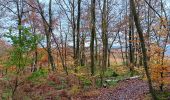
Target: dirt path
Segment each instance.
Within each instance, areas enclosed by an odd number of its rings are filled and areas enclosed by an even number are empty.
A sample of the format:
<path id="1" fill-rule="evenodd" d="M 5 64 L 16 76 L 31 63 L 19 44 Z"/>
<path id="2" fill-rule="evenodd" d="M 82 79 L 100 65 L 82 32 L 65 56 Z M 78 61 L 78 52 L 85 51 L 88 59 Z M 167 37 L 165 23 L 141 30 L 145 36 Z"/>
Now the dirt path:
<path id="1" fill-rule="evenodd" d="M 144 100 L 144 97 L 147 93 L 148 95 L 149 90 L 146 82 L 143 81 L 139 79 L 131 79 L 129 80 L 125 80 L 121 82 L 119 82 L 119 85 L 115 87 L 110 89 L 106 89 L 106 88 L 100 90 L 100 92 L 99 96 L 94 97 L 90 97 L 84 96 L 78 98 L 75 100 Z"/>

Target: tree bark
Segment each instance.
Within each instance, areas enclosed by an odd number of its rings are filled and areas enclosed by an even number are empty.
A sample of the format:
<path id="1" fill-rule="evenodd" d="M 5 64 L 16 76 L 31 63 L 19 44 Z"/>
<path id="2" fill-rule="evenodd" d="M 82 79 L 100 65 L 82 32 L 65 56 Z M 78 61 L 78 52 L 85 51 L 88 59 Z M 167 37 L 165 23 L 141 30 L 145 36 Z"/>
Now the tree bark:
<path id="1" fill-rule="evenodd" d="M 141 45 L 142 52 L 143 56 L 143 61 L 144 67 L 148 82 L 149 88 L 149 90 L 151 94 L 153 99 L 156 100 L 157 100 L 157 98 L 154 92 L 154 90 L 152 86 L 152 83 L 148 68 L 147 56 L 147 52 L 145 44 L 145 42 L 143 34 L 143 30 L 142 30 L 138 15 L 137 16 L 135 4 L 134 0 L 130 0 L 130 4 L 132 13 L 134 18 L 134 21 L 136 26 L 140 41 Z"/>
<path id="2" fill-rule="evenodd" d="M 130 68 L 131 76 L 133 76 L 134 64 L 134 50 L 133 46 L 134 40 L 134 29 L 133 18 L 132 11 L 130 10 L 129 21 L 129 59 L 130 65 L 129 63 L 130 67 L 129 65 Z M 131 7 L 130 5 L 130 9 L 131 9 L 133 9 Z"/>
<path id="3" fill-rule="evenodd" d="M 105 71 L 107 67 L 107 59 L 108 47 L 108 43 L 107 30 L 107 21 L 106 17 L 107 19 L 106 6 L 106 2 L 108 1 L 104 0 L 103 8 L 102 17 L 102 35 L 103 49 L 103 53 L 102 66 L 102 70 Z"/>
<path id="4" fill-rule="evenodd" d="M 52 9 L 51 11 L 52 5 L 52 0 L 50 0 L 49 3 L 49 20 L 48 33 L 46 34 L 47 36 L 47 49 L 48 55 L 48 59 L 50 62 L 50 66 L 51 64 L 52 71 L 55 71 L 56 68 L 55 67 L 54 59 L 52 55 L 51 45 L 51 41 L 52 27 Z"/>
<path id="5" fill-rule="evenodd" d="M 76 62 L 76 32 L 75 34 L 76 30 L 75 15 L 75 2 L 76 1 L 72 0 L 72 5 L 71 3 L 72 7 L 72 14 L 71 12 L 72 20 L 72 27 L 73 41 L 73 52 L 74 66 Z M 75 72 L 77 72 L 76 66 L 75 68 Z"/>
<path id="6" fill-rule="evenodd" d="M 95 68 L 94 59 L 94 41 L 96 32 L 95 27 L 95 20 L 96 22 L 95 17 L 95 8 L 96 0 L 91 0 L 91 36 L 90 47 L 90 51 L 91 65 L 90 64 L 91 68 L 91 75 L 93 76 L 95 72 Z"/>
<path id="7" fill-rule="evenodd" d="M 80 62 L 80 47 L 79 49 L 80 45 L 79 47 L 80 43 L 80 23 L 81 9 L 81 0 L 78 0 L 78 10 L 77 23 L 77 39 L 76 43 L 77 41 L 76 47 L 77 45 L 76 50 L 76 67 L 79 66 Z"/>

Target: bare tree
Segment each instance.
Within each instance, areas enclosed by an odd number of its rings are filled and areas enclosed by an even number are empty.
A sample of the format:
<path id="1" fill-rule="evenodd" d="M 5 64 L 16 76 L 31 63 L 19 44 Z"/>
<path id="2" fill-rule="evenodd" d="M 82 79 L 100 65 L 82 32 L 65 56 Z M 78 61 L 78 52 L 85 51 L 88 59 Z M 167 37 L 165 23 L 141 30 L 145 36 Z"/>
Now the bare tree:
<path id="1" fill-rule="evenodd" d="M 136 9 L 134 0 L 130 0 L 130 4 L 132 13 L 134 18 L 134 21 L 136 26 L 140 41 L 141 45 L 142 52 L 143 56 L 143 59 L 144 67 L 147 78 L 149 86 L 149 89 L 153 99 L 156 100 L 157 100 L 157 98 L 154 92 L 154 90 L 152 86 L 152 83 L 148 68 L 148 65 L 147 58 L 148 60 L 147 56 L 147 52 L 145 44 L 145 41 L 143 35 L 143 30 L 142 30 L 139 18 L 136 12 Z"/>
<path id="2" fill-rule="evenodd" d="M 49 6 L 48 9 L 49 20 L 47 21 L 46 17 L 45 19 L 44 11 L 39 1 L 39 0 L 36 1 L 38 5 L 38 11 L 42 18 L 44 29 L 44 30 L 46 37 L 47 50 L 48 56 L 49 65 L 51 66 L 53 72 L 54 71 L 56 70 L 55 62 L 54 64 L 54 59 L 52 55 L 51 40 L 52 40 L 51 37 L 52 37 L 53 25 L 52 20 L 53 22 L 52 17 L 52 0 L 50 0 L 48 6 Z"/>
<path id="3" fill-rule="evenodd" d="M 95 25 L 96 20 L 95 19 L 95 10 L 96 0 L 91 0 L 91 37 L 90 46 L 90 50 L 91 62 L 91 66 L 90 64 L 91 68 L 91 75 L 94 75 L 95 73 L 95 65 L 94 62 L 95 64 L 94 59 L 94 41 L 96 32 L 95 29 L 96 28 Z"/>

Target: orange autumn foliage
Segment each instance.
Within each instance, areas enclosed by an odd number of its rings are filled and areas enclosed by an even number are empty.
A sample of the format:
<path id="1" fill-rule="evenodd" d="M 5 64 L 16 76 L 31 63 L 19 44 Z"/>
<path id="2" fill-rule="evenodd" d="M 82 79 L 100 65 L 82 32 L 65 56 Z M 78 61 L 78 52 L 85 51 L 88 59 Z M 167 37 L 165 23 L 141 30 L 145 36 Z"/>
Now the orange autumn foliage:
<path id="1" fill-rule="evenodd" d="M 155 84 L 159 86 L 160 84 L 164 84 L 165 85 L 169 84 L 169 82 L 166 78 L 166 75 L 168 71 L 168 65 L 169 67 L 168 62 L 168 61 L 166 58 L 163 62 L 163 65 L 162 62 L 162 52 L 163 52 L 162 48 L 157 46 L 158 45 L 152 45 L 151 47 L 152 51 L 149 52 L 150 57 L 150 61 L 149 63 L 150 67 L 150 71 L 152 79 Z"/>
<path id="2" fill-rule="evenodd" d="M 48 55 L 47 51 L 43 48 L 37 48 L 38 56 L 39 56 L 38 61 L 38 65 L 36 66 L 46 68 L 50 68 L 48 65 Z M 73 59 L 71 54 L 72 52 L 73 51 L 69 49 L 71 48 L 64 48 L 60 50 L 61 55 L 65 61 L 66 60 L 67 61 L 67 65 L 72 66 L 73 64 Z M 53 48 L 52 52 L 54 59 L 54 61 L 57 66 L 57 70 L 61 70 L 59 71 L 63 70 L 63 68 L 61 58 L 58 50 L 54 49 Z M 65 59 L 64 54 L 65 56 L 65 51 L 66 49 L 66 54 L 67 58 Z"/>

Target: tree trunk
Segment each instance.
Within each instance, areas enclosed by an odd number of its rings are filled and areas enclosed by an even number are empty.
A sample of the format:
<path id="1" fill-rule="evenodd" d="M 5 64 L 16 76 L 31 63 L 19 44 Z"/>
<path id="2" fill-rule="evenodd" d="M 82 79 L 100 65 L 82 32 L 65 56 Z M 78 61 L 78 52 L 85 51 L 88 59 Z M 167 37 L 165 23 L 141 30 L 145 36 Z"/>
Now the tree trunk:
<path id="1" fill-rule="evenodd" d="M 96 32 L 95 29 L 95 4 L 96 0 L 91 0 L 91 36 L 90 47 L 90 51 L 91 65 L 90 64 L 91 68 L 91 75 L 93 76 L 95 72 L 95 68 L 94 59 L 94 41 Z"/>
<path id="2" fill-rule="evenodd" d="M 86 65 L 85 64 L 85 38 L 86 38 L 84 33 L 82 33 L 82 36 L 81 39 L 82 37 L 81 44 L 80 57 L 81 55 L 80 59 L 81 57 L 80 64 L 82 66 Z"/>
<path id="3" fill-rule="evenodd" d="M 47 45 L 48 59 L 49 61 L 53 72 L 54 71 L 55 71 L 56 68 L 55 67 L 54 59 L 52 55 L 51 45 L 51 41 L 52 27 L 52 14 L 51 7 L 52 9 L 51 3 L 52 5 L 52 0 L 50 0 L 49 3 L 49 23 L 47 37 L 46 36 L 47 40 Z"/>
<path id="4" fill-rule="evenodd" d="M 130 68 L 131 76 L 133 76 L 134 66 L 134 47 L 133 49 L 134 37 L 133 39 L 134 35 L 134 30 L 133 17 L 132 12 L 130 9 L 129 22 L 129 59 L 130 65 L 129 63 L 130 67 L 129 65 Z M 131 9 L 131 6 L 130 7 Z"/>
<path id="5" fill-rule="evenodd" d="M 79 44 L 80 46 L 80 24 L 81 10 L 81 0 L 78 0 L 78 12 L 77 25 L 77 39 L 76 43 L 77 41 L 76 47 L 77 45 L 76 52 L 76 67 L 79 66 L 80 60 L 80 51 L 79 46 L 80 48 Z"/>
<path id="6" fill-rule="evenodd" d="M 75 16 L 75 1 L 73 0 L 72 3 L 72 14 L 71 12 L 72 20 L 72 28 L 73 32 L 72 30 L 73 38 L 73 53 L 74 65 L 76 65 L 76 33 L 75 35 L 76 29 Z M 75 72 L 77 72 L 76 66 L 75 68 Z"/>
<path id="7" fill-rule="evenodd" d="M 130 0 L 130 4 L 132 13 L 134 17 L 134 21 L 136 26 L 140 41 L 141 45 L 142 52 L 143 56 L 143 61 L 144 67 L 148 82 L 149 88 L 149 90 L 151 94 L 153 99 L 156 100 L 157 100 L 157 98 L 154 92 L 154 90 L 152 86 L 152 83 L 148 68 L 147 55 L 147 53 L 145 45 L 145 41 L 143 35 L 143 31 L 140 24 L 138 14 L 137 16 L 135 4 L 134 0 Z"/>
<path id="8" fill-rule="evenodd" d="M 102 66 L 102 70 L 105 71 L 107 67 L 107 59 L 108 47 L 108 43 L 107 30 L 107 21 L 106 17 L 107 19 L 106 13 L 107 15 L 106 10 L 106 0 L 104 0 L 103 8 L 102 17 L 102 35 L 103 49 L 103 53 Z"/>

